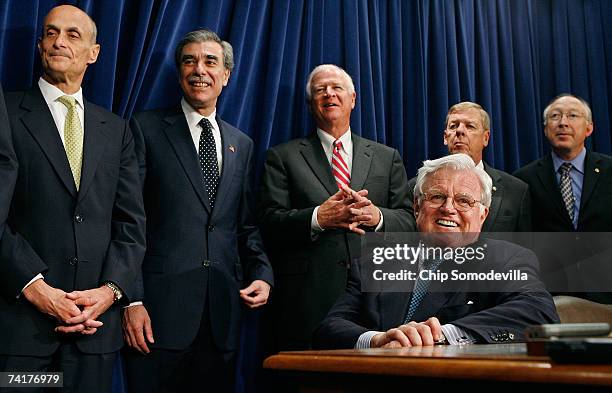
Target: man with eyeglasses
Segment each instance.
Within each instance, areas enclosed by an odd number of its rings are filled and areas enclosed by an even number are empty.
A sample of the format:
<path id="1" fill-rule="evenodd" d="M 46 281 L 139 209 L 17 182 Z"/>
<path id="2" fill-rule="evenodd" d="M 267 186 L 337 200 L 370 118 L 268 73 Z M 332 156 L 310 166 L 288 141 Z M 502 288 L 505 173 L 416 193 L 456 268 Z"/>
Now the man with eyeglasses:
<path id="1" fill-rule="evenodd" d="M 515 342 L 524 340 L 524 330 L 528 325 L 559 322 L 551 296 L 537 277 L 537 259 L 531 251 L 511 243 L 487 239 L 476 241 L 489 211 L 492 183 L 491 178 L 465 154 L 454 154 L 437 159 L 425 161 L 418 172 L 415 190 L 416 196 L 414 205 L 417 227 L 424 242 L 431 246 L 455 249 L 459 246 L 466 248 L 484 244 L 484 258 L 478 262 L 459 262 L 455 259 L 445 257 L 437 262 L 421 255 L 418 265 L 439 272 L 447 272 L 465 267 L 464 271 L 482 272 L 486 271 L 521 270 L 529 279 L 482 282 L 459 280 L 452 284 L 435 280 L 424 287 L 420 272 L 410 292 L 397 292 L 383 286 L 377 293 L 368 291 L 368 275 L 360 275 L 360 271 L 367 271 L 367 258 L 351 267 L 351 277 L 346 289 L 316 331 L 314 337 L 314 346 L 318 348 L 359 348 L 428 346 L 436 344 L 458 345 L 462 344 Z"/>
<path id="2" fill-rule="evenodd" d="M 488 113 L 477 103 L 466 101 L 453 105 L 448 111 L 444 133 L 444 143 L 448 148 L 449 154 L 463 153 L 469 155 L 475 163 L 491 177 L 493 182 L 492 191 L 492 199 L 489 213 L 483 225 L 482 232 L 525 232 L 531 230 L 531 212 L 530 199 L 527 185 L 522 181 L 507 173 L 496 169 L 483 161 L 483 151 L 488 146 L 490 138 L 490 118 Z M 410 193 L 410 209 L 412 214 L 413 189 L 416 182 L 416 177 L 409 181 Z"/>
<path id="3" fill-rule="evenodd" d="M 533 230 L 540 232 L 612 232 L 612 210 L 608 207 L 612 194 L 612 157 L 585 149 L 585 141 L 593 132 L 594 128 L 591 109 L 585 99 L 569 94 L 561 94 L 552 100 L 543 112 L 544 132 L 551 146 L 551 153 L 519 169 L 514 175 L 529 184 L 532 203 Z M 601 294 L 587 297 L 597 300 L 609 302 L 610 296 Z"/>

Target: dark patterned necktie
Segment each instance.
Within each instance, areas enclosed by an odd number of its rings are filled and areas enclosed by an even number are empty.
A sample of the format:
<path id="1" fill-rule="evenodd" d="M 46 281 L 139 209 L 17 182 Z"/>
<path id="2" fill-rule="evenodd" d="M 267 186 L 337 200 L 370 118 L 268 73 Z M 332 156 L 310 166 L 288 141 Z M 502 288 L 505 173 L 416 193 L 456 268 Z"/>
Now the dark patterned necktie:
<path id="1" fill-rule="evenodd" d="M 219 179 L 219 174 L 215 140 L 213 136 L 213 129 L 212 125 L 208 119 L 204 118 L 198 123 L 202 128 L 202 131 L 199 140 L 199 152 L 198 150 L 199 161 L 204 178 L 205 186 L 211 208 L 214 206 Z"/>
<path id="2" fill-rule="evenodd" d="M 561 193 L 564 203 L 569 215 L 571 221 L 575 220 L 574 219 L 574 205 L 575 201 L 574 196 L 572 189 L 571 184 L 570 172 L 572 168 L 572 164 L 567 162 L 562 164 L 559 168 L 560 176 L 560 187 Z"/>
<path id="3" fill-rule="evenodd" d="M 430 282 L 429 280 L 422 280 L 419 278 L 416 282 L 412 294 L 411 300 L 403 322 L 405 324 L 411 321 L 417 309 L 423 300 L 427 293 Z M 442 262 L 442 259 L 435 259 L 429 262 L 424 260 L 422 271 L 423 270 L 435 271 Z"/>

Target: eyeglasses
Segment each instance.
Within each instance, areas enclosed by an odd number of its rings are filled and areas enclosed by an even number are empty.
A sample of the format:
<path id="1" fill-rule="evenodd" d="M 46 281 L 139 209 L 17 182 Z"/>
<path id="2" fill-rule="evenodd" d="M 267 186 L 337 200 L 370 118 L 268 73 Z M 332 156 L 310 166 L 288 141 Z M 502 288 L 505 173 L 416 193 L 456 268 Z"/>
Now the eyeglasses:
<path id="1" fill-rule="evenodd" d="M 456 210 L 463 212 L 470 210 L 476 203 L 480 203 L 480 201 L 474 199 L 470 196 L 465 194 L 456 194 L 452 197 L 453 205 Z M 443 193 L 439 192 L 430 192 L 423 194 L 424 200 L 428 202 L 432 208 L 438 208 L 445 204 L 449 196 Z"/>
<path id="2" fill-rule="evenodd" d="M 568 121 L 573 122 L 578 120 L 584 116 L 583 114 L 576 112 L 560 113 L 562 112 L 554 112 L 547 115 L 547 119 L 550 121 L 555 122 L 561 121 L 561 120 L 564 115 L 567 117 Z"/>

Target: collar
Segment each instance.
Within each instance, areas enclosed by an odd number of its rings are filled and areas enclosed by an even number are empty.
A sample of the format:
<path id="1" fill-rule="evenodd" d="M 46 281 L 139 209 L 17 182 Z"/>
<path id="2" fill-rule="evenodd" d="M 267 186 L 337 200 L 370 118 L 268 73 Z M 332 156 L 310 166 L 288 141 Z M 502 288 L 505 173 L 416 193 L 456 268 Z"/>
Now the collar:
<path id="1" fill-rule="evenodd" d="M 566 162 L 570 162 L 575 170 L 576 170 L 582 174 L 584 174 L 584 170 L 586 153 L 586 148 L 583 147 L 582 151 L 572 160 L 566 161 L 561 158 L 553 151 L 551 152 L 555 173 L 557 173 L 561 165 Z"/>
<path id="2" fill-rule="evenodd" d="M 331 150 L 334 142 L 336 139 L 328 133 L 317 127 L 317 134 L 321 142 L 327 147 Z M 351 131 L 350 127 L 339 139 L 342 144 L 344 150 L 348 152 L 352 150 L 352 144 Z"/>
<path id="3" fill-rule="evenodd" d="M 44 78 L 40 77 L 38 83 L 39 88 L 47 105 L 57 102 L 57 99 L 65 95 L 68 95 L 74 97 L 79 106 L 84 109 L 83 97 L 82 92 L 82 87 L 76 93 L 72 94 L 67 94 L 55 86 L 44 80 Z"/>
<path id="4" fill-rule="evenodd" d="M 212 124 L 214 129 L 218 129 L 216 118 L 216 109 L 208 116 L 204 116 L 197 112 L 183 97 L 181 100 L 181 107 L 184 114 L 189 127 L 189 129 L 196 129 L 198 126 L 200 121 L 204 118 L 208 119 Z"/>

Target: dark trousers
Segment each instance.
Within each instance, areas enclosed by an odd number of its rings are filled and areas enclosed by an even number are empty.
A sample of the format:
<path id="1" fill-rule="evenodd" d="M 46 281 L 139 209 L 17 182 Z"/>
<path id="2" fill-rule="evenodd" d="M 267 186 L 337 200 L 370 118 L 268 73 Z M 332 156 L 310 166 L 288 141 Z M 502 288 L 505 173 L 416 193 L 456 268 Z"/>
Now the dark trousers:
<path id="1" fill-rule="evenodd" d="M 86 354 L 79 351 L 74 342 L 68 342 L 60 345 L 57 351 L 50 356 L 39 357 L 31 356 L 0 355 L 0 371 L 43 372 L 63 372 L 63 389 L 59 390 L 55 388 L 0 388 L 0 393 L 19 393 L 46 392 L 79 393 L 83 392 L 94 393 L 110 393 L 112 388 L 112 382 L 113 366 L 118 352 L 106 354 Z"/>
<path id="2" fill-rule="evenodd" d="M 213 342 L 208 308 L 206 305 L 198 333 L 193 343 L 183 350 L 170 350 L 153 348 L 149 354 L 143 355 L 131 348 L 124 348 L 123 353 L 125 362 L 128 393 L 157 393 L 202 392 L 234 392 L 235 364 L 235 352 L 227 353 L 222 353 Z M 155 335 L 155 325 L 153 331 Z"/>

